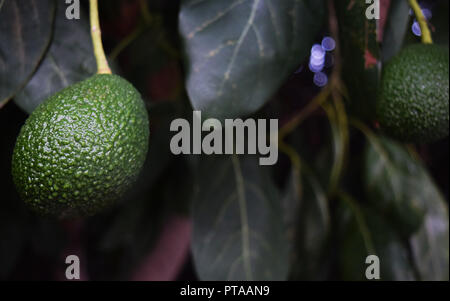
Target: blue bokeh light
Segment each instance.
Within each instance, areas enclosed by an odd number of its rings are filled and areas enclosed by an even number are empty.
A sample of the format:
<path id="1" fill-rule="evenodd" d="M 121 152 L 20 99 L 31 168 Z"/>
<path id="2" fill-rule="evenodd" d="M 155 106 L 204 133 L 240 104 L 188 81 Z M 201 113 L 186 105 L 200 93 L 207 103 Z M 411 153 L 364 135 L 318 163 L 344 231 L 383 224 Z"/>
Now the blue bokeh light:
<path id="1" fill-rule="evenodd" d="M 322 47 L 322 46 L 318 44 L 314 44 L 311 49 L 311 57 L 315 59 L 323 59 L 325 55 L 325 51 Z"/>
<path id="2" fill-rule="evenodd" d="M 423 3 L 419 3 L 422 12 L 426 20 L 430 20 L 432 17 L 432 13 L 431 9 L 424 4 Z M 414 21 L 411 27 L 411 29 L 414 35 L 419 36 L 421 36 L 422 35 L 419 23 L 418 22 L 415 18 Z M 414 11 L 411 9 L 410 8 L 409 13 L 411 16 L 415 15 Z"/>
<path id="3" fill-rule="evenodd" d="M 311 63 L 310 61 L 309 66 L 310 71 L 316 73 L 314 72 L 318 72 L 322 70 L 324 66 L 323 64 L 321 65 L 315 65 L 311 64 Z"/>
<path id="4" fill-rule="evenodd" d="M 321 72 L 316 72 L 314 75 L 313 82 L 314 80 L 314 84 L 320 87 L 321 87 L 325 86 L 328 82 L 328 77 L 325 73 Z"/>
<path id="5" fill-rule="evenodd" d="M 312 56 L 310 58 L 309 65 L 309 69 L 313 72 L 317 72 L 322 70 L 325 64 L 325 56 L 319 58 Z"/>
<path id="6" fill-rule="evenodd" d="M 423 8 L 422 11 L 423 14 L 426 19 L 429 20 L 432 18 L 432 14 L 431 10 L 427 8 Z"/>
<path id="7" fill-rule="evenodd" d="M 415 20 L 412 25 L 412 28 L 411 28 L 414 35 L 419 36 L 421 36 L 421 31 L 419 23 Z"/>
<path id="8" fill-rule="evenodd" d="M 328 82 L 328 77 L 324 71 L 323 72 L 324 68 L 329 68 L 333 66 L 334 61 L 333 56 L 330 52 L 334 50 L 336 46 L 336 43 L 334 39 L 328 36 L 322 37 L 321 43 L 314 44 L 311 49 L 311 54 L 309 60 L 308 66 L 310 71 L 314 73 L 313 81 L 316 86 L 321 87 L 325 86 Z"/>
<path id="9" fill-rule="evenodd" d="M 326 51 L 331 51 L 335 49 L 335 42 L 333 38 L 329 37 L 324 37 L 322 40 L 321 44 L 322 48 Z"/>

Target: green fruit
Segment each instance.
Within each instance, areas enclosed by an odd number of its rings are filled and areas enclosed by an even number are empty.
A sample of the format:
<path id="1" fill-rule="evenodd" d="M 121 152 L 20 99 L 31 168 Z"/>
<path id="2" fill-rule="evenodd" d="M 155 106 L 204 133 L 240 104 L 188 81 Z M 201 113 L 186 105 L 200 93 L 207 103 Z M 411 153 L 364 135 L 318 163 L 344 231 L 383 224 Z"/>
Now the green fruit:
<path id="1" fill-rule="evenodd" d="M 50 97 L 36 108 L 24 124 L 17 139 L 12 160 L 12 173 L 14 182 L 21 197 L 30 207 L 41 214 L 65 217 L 91 215 L 110 205 L 120 198 L 135 180 L 145 160 L 148 146 L 149 128 L 147 111 L 140 95 L 131 84 L 117 75 L 99 74 L 64 89 Z"/>
<path id="2" fill-rule="evenodd" d="M 387 133 L 396 138 L 408 142 L 431 142 L 448 136 L 449 130 L 449 58 L 448 50 L 440 46 L 427 44 L 415 44 L 405 48 L 384 67 L 377 105 L 377 115 L 380 125 Z"/>

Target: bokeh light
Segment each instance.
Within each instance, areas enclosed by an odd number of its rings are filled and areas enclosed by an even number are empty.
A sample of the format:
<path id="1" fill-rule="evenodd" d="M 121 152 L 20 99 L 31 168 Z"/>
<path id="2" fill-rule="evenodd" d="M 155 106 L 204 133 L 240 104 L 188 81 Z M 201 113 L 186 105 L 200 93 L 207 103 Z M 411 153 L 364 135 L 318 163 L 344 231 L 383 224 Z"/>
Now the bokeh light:
<path id="1" fill-rule="evenodd" d="M 432 18 L 432 14 L 431 10 L 427 8 L 423 8 L 422 11 L 423 14 L 426 19 L 428 20 Z"/>
<path id="2" fill-rule="evenodd" d="M 315 59 L 323 59 L 325 55 L 325 51 L 322 47 L 322 46 L 318 44 L 314 44 L 311 49 L 311 57 Z"/>
<path id="3" fill-rule="evenodd" d="M 328 36 L 322 37 L 321 43 L 314 44 L 311 49 L 311 54 L 309 60 L 308 66 L 310 71 L 314 73 L 313 80 L 314 84 L 319 87 L 322 87 L 326 85 L 328 81 L 328 77 L 323 70 L 326 68 L 331 68 L 334 63 L 334 57 L 330 52 L 334 50 L 336 46 L 336 43 L 334 39 Z"/>
<path id="4" fill-rule="evenodd" d="M 314 75 L 313 80 L 315 85 L 321 87 L 325 86 L 328 82 L 328 76 L 323 72 L 316 72 Z"/>
<path id="5" fill-rule="evenodd" d="M 333 38 L 329 37 L 324 37 L 321 44 L 322 48 L 326 51 L 330 51 L 334 50 L 335 46 L 335 42 Z"/>
<path id="6" fill-rule="evenodd" d="M 417 36 L 421 36 L 421 31 L 419 23 L 415 20 L 412 25 L 412 30 L 413 34 Z"/>
<path id="7" fill-rule="evenodd" d="M 419 36 L 421 36 L 422 35 L 419 23 L 418 22 L 415 18 L 414 21 L 411 27 L 411 29 L 414 35 Z M 432 10 L 427 7 L 423 7 L 425 6 L 421 3 L 418 4 L 422 7 L 421 8 L 422 12 L 425 18 L 425 19 L 430 20 L 432 17 Z M 413 16 L 415 15 L 413 10 L 411 9 L 410 9 L 409 13 L 412 17 Z"/>

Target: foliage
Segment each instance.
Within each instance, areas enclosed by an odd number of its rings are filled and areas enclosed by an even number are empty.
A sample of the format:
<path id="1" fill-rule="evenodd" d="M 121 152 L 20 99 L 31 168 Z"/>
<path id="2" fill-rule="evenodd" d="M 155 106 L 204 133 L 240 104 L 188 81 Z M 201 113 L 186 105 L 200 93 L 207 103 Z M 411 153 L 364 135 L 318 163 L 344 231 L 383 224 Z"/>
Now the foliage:
<path id="1" fill-rule="evenodd" d="M 96 72 L 88 24 L 88 1 L 82 1 L 81 20 L 66 20 L 64 2 L 51 0 L 0 0 L 0 238 L 0 279 L 50 279 L 63 265 L 62 255 L 74 241 L 81 245 L 90 279 L 130 279 L 147 256 L 156 249 L 167 220 L 174 216 L 186 216 L 191 222 L 190 252 L 194 273 L 183 278 L 209 280 L 365 280 L 366 256 L 374 254 L 380 257 L 382 280 L 449 280 L 448 201 L 448 139 L 429 145 L 406 145 L 381 135 L 372 114 L 383 64 L 407 44 L 421 42 L 410 30 L 413 21 L 405 1 L 391 1 L 385 17 L 384 36 L 379 21 L 365 18 L 365 1 L 295 0 L 187 0 L 175 1 L 117 0 L 99 1 L 103 40 L 110 64 L 116 72 L 130 81 L 142 95 L 148 109 L 150 124 L 149 152 L 142 172 L 137 182 L 116 207 L 81 221 L 82 229 L 74 234 L 72 223 L 38 217 L 25 208 L 12 183 L 11 170 L 12 151 L 21 126 L 29 114 L 50 95 Z M 275 166 L 260 166 L 256 157 L 245 155 L 173 155 L 169 148 L 171 138 L 170 123 L 177 118 L 191 119 L 193 109 L 202 111 L 205 118 L 277 118 L 279 122 L 279 160 Z M 308 70 L 308 60 L 312 46 L 321 42 L 322 36 L 332 36 L 336 42 L 336 49 L 327 53 L 323 73 L 328 76 L 328 84 L 322 88 L 312 85 L 313 73 Z M 442 0 L 434 7 L 431 22 L 435 27 L 436 42 L 448 47 L 448 28 L 447 1 Z"/>

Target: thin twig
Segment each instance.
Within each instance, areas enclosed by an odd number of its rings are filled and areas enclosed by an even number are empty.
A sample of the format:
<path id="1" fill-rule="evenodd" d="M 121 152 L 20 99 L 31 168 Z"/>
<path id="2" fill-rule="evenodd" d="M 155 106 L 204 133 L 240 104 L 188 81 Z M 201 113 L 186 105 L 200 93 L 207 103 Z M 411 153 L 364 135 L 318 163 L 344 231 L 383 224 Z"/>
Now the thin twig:
<path id="1" fill-rule="evenodd" d="M 140 26 L 138 26 L 127 36 L 123 39 L 117 45 L 110 54 L 109 56 L 110 60 L 115 60 L 122 51 L 127 47 L 138 37 L 143 33 L 144 29 Z"/>
<path id="2" fill-rule="evenodd" d="M 325 102 L 330 94 L 330 90 L 329 87 L 325 87 L 314 99 L 309 102 L 309 104 L 290 120 L 280 129 L 279 134 L 279 140 L 282 140 L 291 132 L 303 121 L 312 114 L 315 110 L 321 106 L 321 104 Z"/>

